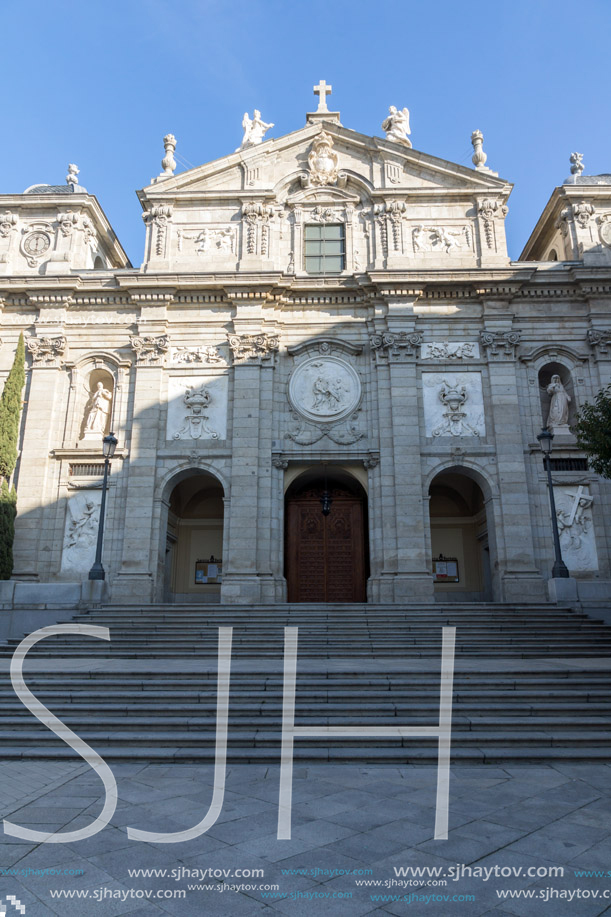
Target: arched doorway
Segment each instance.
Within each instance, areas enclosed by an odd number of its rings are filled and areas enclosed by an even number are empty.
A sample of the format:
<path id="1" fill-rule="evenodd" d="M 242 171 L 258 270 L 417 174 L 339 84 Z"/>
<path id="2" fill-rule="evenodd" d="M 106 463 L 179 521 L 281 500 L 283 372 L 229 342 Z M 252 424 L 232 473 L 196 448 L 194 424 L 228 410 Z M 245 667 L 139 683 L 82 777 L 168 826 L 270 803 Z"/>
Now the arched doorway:
<path id="1" fill-rule="evenodd" d="M 435 599 L 440 602 L 455 601 L 461 602 L 492 601 L 493 597 L 492 569 L 488 519 L 484 494 L 478 482 L 471 476 L 455 467 L 442 472 L 433 479 L 429 489 L 431 537 Z"/>
<path id="2" fill-rule="evenodd" d="M 223 485 L 212 475 L 203 471 L 196 471 L 182 477 L 172 490 L 169 499 L 165 559 L 165 593 L 167 601 L 184 602 L 220 602 L 222 571 L 224 501 Z"/>
<path id="3" fill-rule="evenodd" d="M 347 473 L 337 472 L 325 476 L 318 470 L 302 474 L 289 488 L 286 495 L 285 530 L 285 570 L 288 602 L 324 602 L 333 603 L 366 602 L 368 569 L 367 525 L 367 505 L 366 494 L 359 482 Z M 323 499 L 326 491 L 328 495 L 328 513 L 323 513 Z"/>

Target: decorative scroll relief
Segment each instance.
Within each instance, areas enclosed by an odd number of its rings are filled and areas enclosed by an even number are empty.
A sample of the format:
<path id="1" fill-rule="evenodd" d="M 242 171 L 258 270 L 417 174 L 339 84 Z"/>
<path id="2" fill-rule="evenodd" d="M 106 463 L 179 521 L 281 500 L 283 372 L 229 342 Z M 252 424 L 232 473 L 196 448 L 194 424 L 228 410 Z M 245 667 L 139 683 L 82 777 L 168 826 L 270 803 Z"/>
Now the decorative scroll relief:
<path id="1" fill-rule="evenodd" d="M 65 336 L 52 337 L 32 337 L 27 340 L 27 348 L 32 356 L 34 366 L 59 366 L 67 345 Z"/>
<path id="2" fill-rule="evenodd" d="M 172 216 L 173 210 L 172 206 L 168 205 L 155 205 L 148 211 L 142 214 L 142 218 L 147 225 L 150 224 L 156 229 L 155 240 L 155 255 L 160 256 L 164 254 L 165 244 L 168 223 Z"/>
<path id="3" fill-rule="evenodd" d="M 170 353 L 170 362 L 174 365 L 190 365 L 215 364 L 226 365 L 227 361 L 218 347 L 210 345 L 206 346 L 194 347 L 172 347 Z"/>
<path id="4" fill-rule="evenodd" d="M 451 436 L 472 436 L 481 437 L 485 436 L 484 408 L 481 377 L 481 373 L 457 373 L 449 375 L 440 373 L 422 373 L 423 397 L 426 435 L 434 437 Z"/>
<path id="5" fill-rule="evenodd" d="M 190 233 L 181 229 L 177 231 L 177 243 L 178 251 L 182 253 L 184 248 L 184 240 L 195 243 L 193 249 L 196 255 L 206 255 L 210 257 L 227 254 L 235 254 L 237 250 L 237 231 L 235 226 L 205 227 Z"/>
<path id="6" fill-rule="evenodd" d="M 228 340 L 232 353 L 234 363 L 243 363 L 251 360 L 255 360 L 259 362 L 266 361 L 272 361 L 279 348 L 279 337 L 276 335 L 259 334 L 261 335 L 229 335 Z"/>
<path id="7" fill-rule="evenodd" d="M 78 492 L 68 499 L 62 551 L 61 572 L 70 573 L 81 579 L 85 578 L 95 559 L 100 505 L 102 493 L 100 489 L 88 489 Z"/>
<path id="8" fill-rule="evenodd" d="M 467 225 L 447 227 L 419 224 L 412 229 L 412 244 L 414 253 L 444 252 L 446 254 L 458 253 L 472 250 L 472 238 L 471 227 Z"/>
<path id="9" fill-rule="evenodd" d="M 494 219 L 504 219 L 508 212 L 508 207 L 500 201 L 492 199 L 485 199 L 479 202 L 478 209 L 478 213 L 484 224 L 484 234 L 487 247 L 491 250 L 494 246 L 495 241 L 494 232 Z"/>
<path id="10" fill-rule="evenodd" d="M 165 335 L 160 336 L 130 336 L 130 344 L 136 355 L 136 364 L 144 366 L 163 365 L 165 355 L 169 349 L 169 338 Z"/>
<path id="11" fill-rule="evenodd" d="M 592 518 L 592 509 L 593 499 L 587 486 L 554 485 L 554 493 L 561 548 L 563 559 L 570 572 L 586 572 L 598 570 L 598 560 Z"/>
<path id="12" fill-rule="evenodd" d="M 361 401 L 362 389 L 359 377 L 355 369 L 345 361 L 333 356 L 305 360 L 292 373 L 289 383 L 289 400 L 293 409 L 307 420 L 318 422 L 336 423 L 355 411 Z"/>
<path id="13" fill-rule="evenodd" d="M 590 328 L 587 333 L 587 341 L 590 346 L 597 355 L 607 355 L 609 350 L 611 347 L 611 329 L 598 329 Z"/>
<path id="14" fill-rule="evenodd" d="M 517 331 L 493 331 L 485 330 L 480 333 L 480 340 L 483 347 L 486 351 L 489 359 L 494 358 L 498 358 L 511 359 L 515 358 L 516 350 L 521 338 L 521 332 Z"/>
<path id="15" fill-rule="evenodd" d="M 248 202 L 243 205 L 243 218 L 245 225 L 245 239 L 246 253 L 252 255 L 260 254 L 265 257 L 269 252 L 269 223 L 274 215 L 273 207 L 259 202 Z"/>
<path id="16" fill-rule="evenodd" d="M 428 342 L 421 345 L 421 358 L 424 360 L 449 360 L 447 361 L 477 359 L 480 357 L 479 344 L 475 342 Z"/>
<path id="17" fill-rule="evenodd" d="M 370 336 L 370 343 L 376 362 L 388 361 L 415 356 L 419 347 L 422 345 L 422 334 L 404 332 L 396 333 L 387 332 Z"/>
<path id="18" fill-rule="evenodd" d="M 185 440 L 189 442 L 200 439 L 210 439 L 217 440 L 226 438 L 228 379 L 226 375 L 211 374 L 207 375 L 189 376 L 171 376 L 168 381 L 168 405 L 166 435 L 167 440 Z"/>

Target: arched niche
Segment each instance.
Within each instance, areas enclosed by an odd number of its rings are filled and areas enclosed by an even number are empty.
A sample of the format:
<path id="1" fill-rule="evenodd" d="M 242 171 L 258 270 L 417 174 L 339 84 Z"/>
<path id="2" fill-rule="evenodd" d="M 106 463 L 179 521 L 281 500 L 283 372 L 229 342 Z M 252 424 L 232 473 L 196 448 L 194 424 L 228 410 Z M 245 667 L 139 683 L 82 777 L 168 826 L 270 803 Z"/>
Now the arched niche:
<path id="1" fill-rule="evenodd" d="M 167 513 L 164 559 L 164 596 L 166 601 L 200 603 L 220 603 L 222 576 L 224 520 L 224 490 L 219 480 L 209 472 L 198 469 L 188 469 L 175 476 L 166 486 L 164 503 Z"/>
<path id="2" fill-rule="evenodd" d="M 576 411 L 573 380 L 569 368 L 564 364 L 554 360 L 544 364 L 538 371 L 538 381 L 541 409 L 542 427 L 548 425 L 552 395 L 548 391 L 553 376 L 558 376 L 570 400 L 568 423 L 569 428 L 574 423 Z"/>
<path id="3" fill-rule="evenodd" d="M 80 411 L 81 419 L 79 434 L 79 441 L 93 445 L 98 443 L 101 449 L 103 437 L 109 433 L 112 427 L 114 402 L 116 393 L 116 384 L 115 375 L 108 367 L 100 365 L 96 362 L 93 366 L 87 365 L 80 367 L 82 386 L 79 400 L 81 404 Z"/>
<path id="4" fill-rule="evenodd" d="M 458 466 L 440 471 L 429 484 L 429 505 L 435 600 L 439 602 L 493 601 L 493 571 L 496 565 L 495 546 L 490 498 L 485 492 L 490 489 L 472 471 Z"/>

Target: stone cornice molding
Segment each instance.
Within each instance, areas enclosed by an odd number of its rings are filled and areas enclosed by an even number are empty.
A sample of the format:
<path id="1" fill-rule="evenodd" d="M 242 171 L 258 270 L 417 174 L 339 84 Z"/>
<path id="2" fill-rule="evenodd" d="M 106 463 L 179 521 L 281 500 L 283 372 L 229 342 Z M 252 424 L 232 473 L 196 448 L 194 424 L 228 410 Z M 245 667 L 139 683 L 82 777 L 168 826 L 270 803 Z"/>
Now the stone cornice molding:
<path id="1" fill-rule="evenodd" d="M 346 340 L 322 337 L 317 337 L 307 341 L 287 347 L 287 352 L 291 355 L 296 356 L 311 351 L 315 351 L 322 354 L 328 354 L 334 351 L 341 351 L 351 356 L 355 356 L 363 352 L 363 345 L 356 345 Z"/>

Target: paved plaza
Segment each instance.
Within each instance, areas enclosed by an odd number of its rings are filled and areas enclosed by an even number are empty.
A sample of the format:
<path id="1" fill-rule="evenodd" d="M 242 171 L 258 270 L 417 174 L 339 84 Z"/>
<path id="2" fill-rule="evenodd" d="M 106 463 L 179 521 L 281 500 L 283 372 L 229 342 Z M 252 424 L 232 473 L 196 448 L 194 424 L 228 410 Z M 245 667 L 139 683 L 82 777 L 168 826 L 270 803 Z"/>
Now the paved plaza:
<path id="1" fill-rule="evenodd" d="M 139 915 L 256 915 L 266 911 L 290 915 L 447 914 L 573 917 L 611 912 L 611 854 L 611 765 L 453 766 L 450 789 L 450 832 L 446 841 L 434 841 L 436 767 L 420 765 L 406 766 L 297 765 L 293 775 L 292 840 L 277 840 L 279 768 L 260 765 L 229 766 L 223 808 L 217 822 L 198 839 L 174 844 L 133 842 L 128 838 L 126 827 L 167 833 L 187 829 L 203 818 L 212 800 L 213 766 L 142 764 L 113 764 L 120 799 L 110 824 L 95 836 L 73 844 L 32 844 L 4 835 L 0 853 L 0 898 L 6 903 L 10 895 L 26 907 L 25 917 L 60 914 L 64 917 Z M 76 829 L 90 823 L 101 811 L 102 783 L 87 764 L 50 762 L 5 762 L 0 769 L 2 813 L 13 823 L 48 832 Z M 402 867 L 438 869 L 443 879 L 398 872 Z M 539 897 L 498 897 L 502 891 L 533 892 Z M 459 864 L 471 867 L 455 881 L 450 871 Z M 133 869 L 158 870 L 157 875 L 129 875 Z M 53 897 L 60 890 L 82 894 L 78 897 Z M 599 871 L 599 877 L 576 875 L 585 870 Z M 510 876 L 495 875 L 494 867 L 513 872 Z M 539 870 L 539 878 L 524 875 L 532 867 Z M 19 913 L 11 899 L 6 914 Z M 542 870 L 561 866 L 556 875 Z"/>

